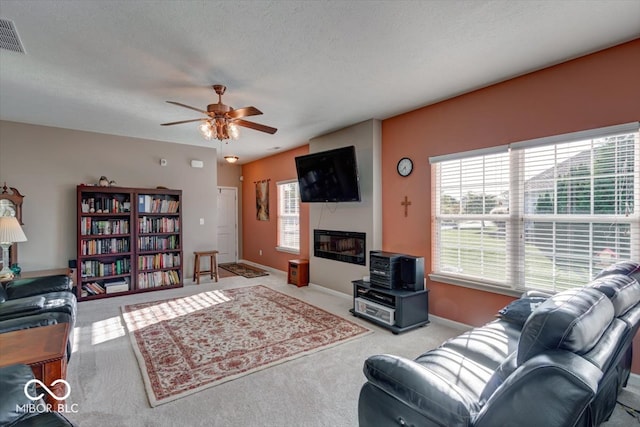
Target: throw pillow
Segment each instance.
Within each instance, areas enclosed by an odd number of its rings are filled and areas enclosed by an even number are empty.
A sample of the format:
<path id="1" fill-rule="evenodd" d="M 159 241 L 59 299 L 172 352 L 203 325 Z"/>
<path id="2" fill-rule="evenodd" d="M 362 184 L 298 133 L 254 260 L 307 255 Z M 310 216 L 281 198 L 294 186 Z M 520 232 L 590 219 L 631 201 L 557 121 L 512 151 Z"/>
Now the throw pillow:
<path id="1" fill-rule="evenodd" d="M 523 297 L 512 302 L 498 312 L 498 316 L 503 320 L 515 323 L 521 326 L 524 324 L 532 312 L 541 304 L 546 300 L 546 298 L 540 297 Z"/>

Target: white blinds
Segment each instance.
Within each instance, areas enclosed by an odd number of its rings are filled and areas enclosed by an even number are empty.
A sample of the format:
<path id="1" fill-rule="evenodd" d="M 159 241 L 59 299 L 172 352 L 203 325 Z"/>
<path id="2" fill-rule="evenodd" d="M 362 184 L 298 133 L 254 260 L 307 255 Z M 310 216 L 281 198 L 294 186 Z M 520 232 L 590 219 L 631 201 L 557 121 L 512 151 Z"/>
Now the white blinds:
<path id="1" fill-rule="evenodd" d="M 278 192 L 278 247 L 294 250 L 299 250 L 300 245 L 299 220 L 299 196 L 298 183 L 295 181 L 290 181 L 286 182 L 277 182 Z"/>
<path id="2" fill-rule="evenodd" d="M 589 139 L 578 139 L 575 134 L 563 135 L 568 142 L 558 142 L 556 136 L 541 142 L 512 144 L 509 153 L 487 154 L 442 161 L 435 163 L 434 201 L 434 233 L 433 264 L 435 273 L 517 289 L 529 288 L 555 290 L 584 285 L 598 271 L 617 259 L 640 259 L 640 216 L 638 209 L 640 198 L 640 181 L 638 123 L 628 126 L 589 131 Z"/>

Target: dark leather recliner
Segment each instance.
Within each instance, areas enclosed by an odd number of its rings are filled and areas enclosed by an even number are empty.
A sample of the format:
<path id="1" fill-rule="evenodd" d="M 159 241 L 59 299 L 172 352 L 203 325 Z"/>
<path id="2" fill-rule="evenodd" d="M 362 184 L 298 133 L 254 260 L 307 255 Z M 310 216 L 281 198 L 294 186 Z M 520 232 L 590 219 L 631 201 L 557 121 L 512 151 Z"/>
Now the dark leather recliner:
<path id="1" fill-rule="evenodd" d="M 67 342 L 67 357 L 70 358 L 77 308 L 77 300 L 73 291 L 73 281 L 66 275 L 53 275 L 31 279 L 19 279 L 8 282 L 0 289 L 0 333 L 55 324 L 64 322 L 69 323 L 69 334 Z"/>
<path id="2" fill-rule="evenodd" d="M 360 426 L 398 425 L 443 426 L 520 426 L 595 426 L 608 419 L 614 408 L 618 392 L 626 382 L 630 365 L 630 347 L 640 320 L 640 285 L 633 274 L 640 266 L 631 262 L 628 269 L 604 273 L 586 287 L 567 290 L 551 296 L 545 300 L 520 324 L 500 319 L 467 332 L 412 360 L 392 355 L 374 355 L 365 360 L 364 372 L 368 381 L 361 389 L 358 408 Z"/>
<path id="3" fill-rule="evenodd" d="M 59 413 L 49 410 L 42 399 L 32 401 L 25 395 L 25 385 L 34 378 L 33 372 L 29 366 L 18 364 L 0 368 L 0 425 L 11 427 L 43 426 L 52 427 L 61 427 L 74 426 L 71 422 Z M 31 396 L 37 396 L 35 384 L 31 383 L 27 389 L 27 393 Z"/>

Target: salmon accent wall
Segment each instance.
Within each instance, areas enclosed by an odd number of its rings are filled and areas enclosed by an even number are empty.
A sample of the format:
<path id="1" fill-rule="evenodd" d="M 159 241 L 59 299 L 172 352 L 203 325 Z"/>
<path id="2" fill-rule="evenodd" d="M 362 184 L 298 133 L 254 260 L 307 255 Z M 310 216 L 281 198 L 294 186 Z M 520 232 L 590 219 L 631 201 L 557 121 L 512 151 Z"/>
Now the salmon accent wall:
<path id="1" fill-rule="evenodd" d="M 289 180 L 297 178 L 294 158 L 309 153 L 309 145 L 300 147 L 246 164 L 242 166 L 242 222 L 243 226 L 241 258 L 253 262 L 287 272 L 289 259 L 309 258 L 309 209 L 308 204 L 301 203 L 300 208 L 300 255 L 275 250 L 277 243 L 277 182 Z M 256 217 L 256 194 L 254 182 L 269 179 L 269 221 L 258 221 Z"/>
<path id="2" fill-rule="evenodd" d="M 429 157 L 439 155 L 506 144 L 513 142 L 624 123 L 640 120 L 640 38 L 630 42 L 413 111 L 382 121 L 382 154 L 383 246 L 385 250 L 425 256 L 425 271 L 431 271 L 431 182 Z M 430 291 L 430 312 L 434 315 L 471 325 L 477 326 L 493 319 L 497 310 L 513 299 L 499 294 L 428 281 Z M 396 174 L 396 164 L 404 155 L 414 159 L 414 172 L 405 179 Z M 636 337 L 634 344 L 633 372 L 640 373 L 640 339 Z M 406 194 L 412 203 L 407 218 L 400 203 Z"/>

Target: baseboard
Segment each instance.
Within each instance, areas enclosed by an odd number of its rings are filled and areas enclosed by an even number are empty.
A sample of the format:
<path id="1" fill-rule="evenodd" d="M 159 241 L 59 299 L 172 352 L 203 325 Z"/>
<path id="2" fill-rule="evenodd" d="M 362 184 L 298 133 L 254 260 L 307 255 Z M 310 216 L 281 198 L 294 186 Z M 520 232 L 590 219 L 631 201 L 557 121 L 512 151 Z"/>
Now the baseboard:
<path id="1" fill-rule="evenodd" d="M 311 283 L 309 283 L 309 287 L 338 297 L 345 298 L 350 300 L 353 298 L 352 295 L 347 294 L 336 290 L 319 285 Z"/>
<path id="2" fill-rule="evenodd" d="M 469 325 L 438 316 L 429 314 L 429 318 L 431 322 L 437 323 L 441 325 L 455 328 L 460 329 L 464 329 L 468 330 L 474 328 L 470 325 Z"/>

